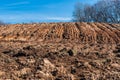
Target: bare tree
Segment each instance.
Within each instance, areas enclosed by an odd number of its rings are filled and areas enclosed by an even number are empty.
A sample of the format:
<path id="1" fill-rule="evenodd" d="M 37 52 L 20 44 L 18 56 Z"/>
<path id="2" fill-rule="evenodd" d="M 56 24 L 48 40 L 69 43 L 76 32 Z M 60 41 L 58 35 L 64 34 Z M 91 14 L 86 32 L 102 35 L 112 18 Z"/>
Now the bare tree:
<path id="1" fill-rule="evenodd" d="M 5 23 L 4 22 L 0 20 L 0 25 L 5 25 Z"/>
<path id="2" fill-rule="evenodd" d="M 115 10 L 114 8 L 114 12 L 117 14 L 115 14 L 115 18 L 116 18 L 118 19 L 116 20 L 119 24 L 120 22 L 120 0 L 113 0 L 114 5 L 113 3 Z"/>
<path id="3" fill-rule="evenodd" d="M 78 2 L 78 3 L 75 4 L 75 11 L 73 13 L 73 18 L 74 16 L 73 21 L 77 22 L 81 22 L 84 21 L 84 15 L 85 17 L 84 13 L 83 4 Z"/>
<path id="4" fill-rule="evenodd" d="M 120 0 L 102 0 L 100 1 L 99 1 L 95 4 L 91 6 L 89 5 L 81 5 L 81 3 L 77 3 L 75 6 L 75 10 L 73 14 L 73 20 L 79 22 L 77 21 L 82 22 L 105 22 L 116 23 L 120 23 Z"/>

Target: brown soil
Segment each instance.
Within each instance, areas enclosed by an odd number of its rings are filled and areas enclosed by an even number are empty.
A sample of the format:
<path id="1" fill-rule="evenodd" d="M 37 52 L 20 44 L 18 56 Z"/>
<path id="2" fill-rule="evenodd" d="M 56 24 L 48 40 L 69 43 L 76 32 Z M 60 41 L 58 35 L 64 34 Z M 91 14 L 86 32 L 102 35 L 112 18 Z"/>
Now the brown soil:
<path id="1" fill-rule="evenodd" d="M 8 25 L 5 28 L 4 26 L 0 27 L 0 40 L 5 41 L 48 41 L 60 42 L 66 40 L 67 40 L 79 43 L 116 43 L 120 42 L 120 24 L 114 24 L 98 23 L 43 23 L 39 24 L 24 24 Z"/>
<path id="2" fill-rule="evenodd" d="M 96 23 L 46 23 L 43 23 L 39 24 L 21 24 L 11 25 L 1 26 L 0 29 L 0 79 L 3 80 L 9 79 L 14 80 L 120 80 L 120 24 L 116 24 Z"/>

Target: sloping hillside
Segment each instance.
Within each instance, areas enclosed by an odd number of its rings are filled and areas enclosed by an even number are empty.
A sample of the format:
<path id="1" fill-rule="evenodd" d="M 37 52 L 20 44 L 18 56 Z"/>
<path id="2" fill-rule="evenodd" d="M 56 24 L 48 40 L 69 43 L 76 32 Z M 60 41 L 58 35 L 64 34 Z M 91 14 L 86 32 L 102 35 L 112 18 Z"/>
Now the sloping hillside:
<path id="1" fill-rule="evenodd" d="M 2 26 L 0 28 L 0 80 L 8 80 L 6 79 L 13 80 L 120 80 L 120 24 L 116 24 L 96 23 L 43 23 L 39 24 L 18 24 Z M 88 44 L 78 44 L 80 43 L 90 43 Z"/>
<path id="2" fill-rule="evenodd" d="M 98 23 L 43 23 L 39 24 L 17 24 L 13 25 L 1 26 L 0 29 L 0 40 L 7 41 L 53 41 L 57 42 L 65 40 L 69 41 L 73 41 L 81 43 L 116 43 L 120 42 L 120 24 L 114 24 Z"/>

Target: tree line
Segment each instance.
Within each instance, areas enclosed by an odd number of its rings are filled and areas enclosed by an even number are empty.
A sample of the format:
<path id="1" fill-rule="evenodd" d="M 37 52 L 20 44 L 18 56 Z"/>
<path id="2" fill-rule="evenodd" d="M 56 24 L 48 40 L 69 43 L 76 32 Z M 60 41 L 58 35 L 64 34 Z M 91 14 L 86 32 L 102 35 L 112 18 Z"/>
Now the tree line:
<path id="1" fill-rule="evenodd" d="M 120 23 L 120 0 L 102 0 L 98 1 L 96 4 L 92 5 L 84 4 L 77 2 L 79 3 L 76 3 L 74 12 L 73 13 L 73 21 L 76 22 L 99 22 L 114 23 Z"/>
<path id="2" fill-rule="evenodd" d="M 4 23 L 4 22 L 0 20 L 0 25 L 5 25 L 7 23 Z"/>

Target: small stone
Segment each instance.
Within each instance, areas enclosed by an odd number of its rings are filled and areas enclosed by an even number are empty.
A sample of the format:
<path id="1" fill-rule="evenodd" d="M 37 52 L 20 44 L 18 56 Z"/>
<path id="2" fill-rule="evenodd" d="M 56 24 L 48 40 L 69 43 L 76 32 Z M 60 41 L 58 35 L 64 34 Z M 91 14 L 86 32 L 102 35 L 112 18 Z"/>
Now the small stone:
<path id="1" fill-rule="evenodd" d="M 120 65 L 116 63 L 111 64 L 112 67 L 120 68 Z"/>
<path id="2" fill-rule="evenodd" d="M 45 58 L 44 61 L 44 65 L 47 66 L 54 68 L 55 67 L 49 60 Z"/>
<path id="3" fill-rule="evenodd" d="M 6 72 L 0 71 L 0 76 L 4 75 L 5 73 Z"/>

